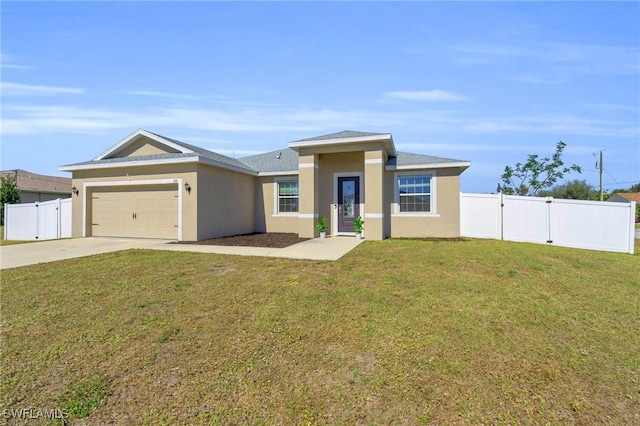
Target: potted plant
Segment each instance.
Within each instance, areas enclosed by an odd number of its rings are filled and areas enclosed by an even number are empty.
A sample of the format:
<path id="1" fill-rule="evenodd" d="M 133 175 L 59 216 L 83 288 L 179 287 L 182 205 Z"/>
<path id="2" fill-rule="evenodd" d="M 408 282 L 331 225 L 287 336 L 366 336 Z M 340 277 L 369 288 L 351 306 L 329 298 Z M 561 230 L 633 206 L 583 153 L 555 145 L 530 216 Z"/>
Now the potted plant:
<path id="1" fill-rule="evenodd" d="M 326 232 L 327 228 L 326 223 L 327 218 L 323 216 L 319 216 L 317 219 L 316 223 L 316 227 L 320 233 L 320 238 L 322 239 L 326 238 Z"/>
<path id="2" fill-rule="evenodd" d="M 361 216 L 358 216 L 354 221 L 353 225 L 355 234 L 357 239 L 362 239 L 362 233 L 364 229 L 364 221 Z"/>

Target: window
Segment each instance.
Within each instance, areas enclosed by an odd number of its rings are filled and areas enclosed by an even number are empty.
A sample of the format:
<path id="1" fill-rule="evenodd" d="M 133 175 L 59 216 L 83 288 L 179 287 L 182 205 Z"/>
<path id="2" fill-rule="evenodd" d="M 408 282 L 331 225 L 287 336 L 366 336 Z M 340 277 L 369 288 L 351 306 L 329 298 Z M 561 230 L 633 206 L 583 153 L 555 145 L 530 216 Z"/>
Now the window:
<path id="1" fill-rule="evenodd" d="M 397 175 L 398 192 L 397 203 L 397 212 L 402 213 L 433 213 L 434 211 L 432 204 L 432 175 Z"/>
<path id="2" fill-rule="evenodd" d="M 298 181 L 296 180 L 279 180 L 277 183 L 277 214 L 286 213 L 297 213 L 298 211 L 299 196 Z"/>

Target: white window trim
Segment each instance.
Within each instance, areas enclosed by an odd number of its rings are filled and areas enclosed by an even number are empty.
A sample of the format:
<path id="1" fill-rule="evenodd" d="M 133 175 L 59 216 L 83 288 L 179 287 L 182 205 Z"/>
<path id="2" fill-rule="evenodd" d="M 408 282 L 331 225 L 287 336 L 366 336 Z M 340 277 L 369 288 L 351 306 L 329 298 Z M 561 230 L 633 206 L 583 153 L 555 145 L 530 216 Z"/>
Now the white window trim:
<path id="1" fill-rule="evenodd" d="M 415 170 L 417 171 L 398 172 L 394 173 L 394 203 L 392 216 L 397 217 L 439 217 L 437 209 L 437 184 L 436 171 Z M 398 179 L 403 176 L 430 176 L 431 180 L 430 184 L 431 210 L 430 212 L 400 212 L 400 193 Z"/>
<path id="2" fill-rule="evenodd" d="M 338 211 L 337 207 L 338 201 L 338 177 L 359 177 L 359 187 L 360 201 L 359 206 L 360 212 L 360 216 L 365 217 L 364 191 L 364 172 L 337 172 L 333 174 L 333 194 L 331 235 L 338 236 L 338 235 L 351 236 L 355 236 L 355 232 L 338 232 L 338 228 L 337 224 L 338 220 Z"/>
<path id="3" fill-rule="evenodd" d="M 298 217 L 300 212 L 279 212 L 279 192 L 278 190 L 280 182 L 292 182 L 294 181 L 298 183 L 298 192 L 300 189 L 298 176 L 294 177 L 278 177 L 274 178 L 274 199 L 273 212 L 272 217 Z M 298 199 L 299 201 L 299 194 Z"/>

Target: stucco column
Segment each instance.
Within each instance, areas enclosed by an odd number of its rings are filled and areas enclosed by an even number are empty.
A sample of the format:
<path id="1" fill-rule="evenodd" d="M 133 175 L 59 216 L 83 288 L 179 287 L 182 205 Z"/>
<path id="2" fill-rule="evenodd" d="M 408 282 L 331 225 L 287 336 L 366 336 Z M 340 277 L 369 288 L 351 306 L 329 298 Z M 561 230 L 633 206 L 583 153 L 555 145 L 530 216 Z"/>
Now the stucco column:
<path id="1" fill-rule="evenodd" d="M 319 206 L 319 154 L 310 154 L 304 155 L 300 151 L 299 156 L 299 226 L 298 233 L 301 238 L 313 238 L 318 236 L 315 226 L 315 221 Z"/>
<path id="2" fill-rule="evenodd" d="M 364 227 L 365 229 L 364 234 L 366 239 L 375 240 L 382 240 L 384 237 L 384 211 L 383 207 L 384 189 L 384 177 L 385 155 L 382 150 L 372 150 L 364 152 L 364 180 L 365 204 L 363 217 L 365 221 Z"/>

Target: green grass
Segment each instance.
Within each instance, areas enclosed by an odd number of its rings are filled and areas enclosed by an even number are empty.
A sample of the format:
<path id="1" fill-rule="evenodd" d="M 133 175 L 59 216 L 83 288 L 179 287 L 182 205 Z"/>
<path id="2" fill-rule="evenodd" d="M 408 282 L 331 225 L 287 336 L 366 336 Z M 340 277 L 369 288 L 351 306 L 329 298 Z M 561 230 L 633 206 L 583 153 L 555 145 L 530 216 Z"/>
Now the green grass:
<path id="1" fill-rule="evenodd" d="M 21 244 L 34 242 L 36 241 L 31 241 L 11 240 L 5 240 L 4 237 L 4 226 L 0 226 L 0 246 L 9 245 Z"/>
<path id="2" fill-rule="evenodd" d="M 33 407 L 43 409 L 77 406 L 79 415 L 70 412 L 70 424 L 395 424 L 640 424 L 640 347 L 638 343 L 640 292 L 640 256 L 487 240 L 453 241 L 388 240 L 379 242 L 367 241 L 337 263 L 190 253 L 134 250 L 2 271 L 2 375 L 0 399 L 3 408 Z"/>
<path id="3" fill-rule="evenodd" d="M 100 378 L 94 378 L 85 380 L 77 385 L 71 387 L 61 396 L 61 409 L 65 410 L 71 418 L 81 419 L 87 417 L 93 409 L 97 408 L 105 397 L 109 395 L 105 385 Z"/>

